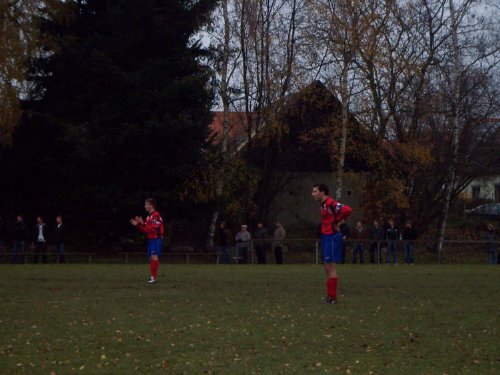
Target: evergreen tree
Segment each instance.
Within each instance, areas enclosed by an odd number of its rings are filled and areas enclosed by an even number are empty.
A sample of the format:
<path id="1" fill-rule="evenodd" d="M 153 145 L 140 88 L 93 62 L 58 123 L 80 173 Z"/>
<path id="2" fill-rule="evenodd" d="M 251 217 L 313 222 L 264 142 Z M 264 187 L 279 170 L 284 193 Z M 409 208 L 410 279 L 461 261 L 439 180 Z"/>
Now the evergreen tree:
<path id="1" fill-rule="evenodd" d="M 212 96 L 208 86 L 209 72 L 199 61 L 206 52 L 191 38 L 208 16 L 215 0 L 82 0 L 74 2 L 60 2 L 51 8 L 42 31 L 48 42 L 45 53 L 33 65 L 31 80 L 36 89 L 32 98 L 25 103 L 25 115 L 15 137 L 11 160 L 16 160 L 16 167 L 9 172 L 21 187 L 10 191 L 19 201 L 29 189 L 36 188 L 39 194 L 27 194 L 23 204 L 29 209 L 71 211 L 75 221 L 83 223 L 97 223 L 104 233 L 114 233 L 117 221 L 126 226 L 126 219 L 145 197 L 152 195 L 168 206 L 170 214 L 184 189 L 185 178 L 197 162 L 207 137 Z"/>

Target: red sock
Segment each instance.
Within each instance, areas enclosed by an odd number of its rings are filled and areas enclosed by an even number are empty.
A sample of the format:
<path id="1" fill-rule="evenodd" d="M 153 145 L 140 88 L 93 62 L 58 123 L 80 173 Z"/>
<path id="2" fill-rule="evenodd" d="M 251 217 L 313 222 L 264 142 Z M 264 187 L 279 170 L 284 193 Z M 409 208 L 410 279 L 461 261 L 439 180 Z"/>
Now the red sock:
<path id="1" fill-rule="evenodd" d="M 151 276 L 156 279 L 157 277 L 159 265 L 159 260 L 151 260 L 150 263 Z"/>
<path id="2" fill-rule="evenodd" d="M 329 278 L 327 281 L 327 292 L 329 297 L 333 299 L 336 299 L 337 295 L 337 277 L 333 278 Z"/>

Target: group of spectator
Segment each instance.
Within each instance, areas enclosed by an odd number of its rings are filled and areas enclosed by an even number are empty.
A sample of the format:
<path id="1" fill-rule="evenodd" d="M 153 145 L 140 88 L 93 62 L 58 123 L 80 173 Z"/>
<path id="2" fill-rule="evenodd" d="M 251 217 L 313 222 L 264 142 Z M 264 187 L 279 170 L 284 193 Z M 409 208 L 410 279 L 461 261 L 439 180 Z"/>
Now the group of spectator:
<path id="1" fill-rule="evenodd" d="M 32 228 L 28 228 L 22 215 L 17 215 L 15 220 L 11 225 L 7 225 L 0 215 L 0 252 L 11 253 L 11 263 L 24 263 L 27 249 L 31 243 L 33 251 L 33 263 L 37 263 L 41 260 L 44 264 L 48 262 L 47 255 L 48 244 L 54 245 L 58 256 L 59 262 L 65 263 L 64 248 L 66 229 L 61 215 L 56 217 L 54 225 L 51 227 L 45 222 L 42 216 L 36 217 L 36 222 Z M 7 246 L 10 239 L 11 247 Z"/>
<path id="2" fill-rule="evenodd" d="M 258 264 L 265 264 L 267 251 L 274 248 L 275 264 L 283 264 L 283 241 L 286 237 L 286 231 L 284 227 L 281 223 L 277 222 L 271 238 L 267 227 L 261 222 L 259 222 L 253 236 L 245 224 L 241 225 L 239 230 L 234 238 L 234 248 L 233 245 L 233 238 L 231 232 L 227 227 L 225 222 L 221 222 L 219 228 L 218 237 L 219 253 L 223 256 L 223 260 L 226 264 L 230 263 L 231 257 L 231 249 L 235 248 L 234 259 L 236 263 L 248 264 L 249 249 L 252 243 L 255 244 L 255 248 L 257 257 Z"/>
<path id="3" fill-rule="evenodd" d="M 393 219 L 389 219 L 386 226 L 382 227 L 378 221 L 374 219 L 372 227 L 368 228 L 360 221 L 357 222 L 355 228 L 351 231 L 349 227 L 345 221 L 341 222 L 339 229 L 342 233 L 344 240 L 351 239 L 353 243 L 352 250 L 352 264 L 360 263 L 361 264 L 365 263 L 365 248 L 368 247 L 370 263 L 381 263 L 381 248 L 383 244 L 386 244 L 387 251 L 385 260 L 387 264 L 398 264 L 397 250 L 398 248 L 398 241 L 403 240 L 404 248 L 404 263 L 412 265 L 415 263 L 415 245 L 414 243 L 417 239 L 417 232 L 413 227 L 411 221 L 407 221 L 402 231 L 397 227 Z M 344 254 L 345 252 L 345 242 L 344 244 Z"/>
<path id="4" fill-rule="evenodd" d="M 386 256 L 385 263 L 398 265 L 397 249 L 399 240 L 403 242 L 404 254 L 404 263 L 412 265 L 415 263 L 415 242 L 417 239 L 417 232 L 413 227 L 411 221 L 407 221 L 402 231 L 397 227 L 394 220 L 390 219 L 385 227 L 381 227 L 377 220 L 373 221 L 372 227 L 368 228 L 359 220 L 352 232 L 346 222 L 342 222 L 340 227 L 344 240 L 350 239 L 353 244 L 352 249 L 352 264 L 365 263 L 365 247 L 368 247 L 370 263 L 382 263 L 381 254 L 381 249 L 383 245 L 386 249 Z M 498 248 L 497 237 L 493 224 L 487 223 L 483 241 L 485 241 L 488 264 L 498 264 Z M 344 244 L 344 254 L 345 252 L 345 242 Z"/>

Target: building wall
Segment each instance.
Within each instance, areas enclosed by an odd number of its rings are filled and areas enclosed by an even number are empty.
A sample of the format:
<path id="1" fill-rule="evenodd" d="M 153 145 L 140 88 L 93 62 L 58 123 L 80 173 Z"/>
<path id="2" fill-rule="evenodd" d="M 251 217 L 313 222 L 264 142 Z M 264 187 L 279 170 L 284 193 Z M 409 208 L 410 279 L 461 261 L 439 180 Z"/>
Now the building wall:
<path id="1" fill-rule="evenodd" d="M 495 201 L 500 203 L 500 176 L 495 176 L 493 177 L 487 177 L 479 179 L 474 180 L 464 191 L 465 197 L 472 199 L 486 199 Z"/>
<path id="2" fill-rule="evenodd" d="M 318 202 L 314 201 L 311 195 L 312 191 L 312 186 L 317 183 L 326 183 L 330 189 L 330 194 L 333 198 L 335 194 L 335 183 L 331 173 L 293 173 L 293 180 L 289 185 L 275 200 L 271 207 L 270 220 L 273 222 L 280 222 L 287 228 L 297 228 L 301 226 L 313 227 L 320 223 L 320 212 Z M 349 225 L 362 216 L 359 208 L 361 204 L 362 177 L 346 177 L 344 181 L 342 197 L 341 202 L 353 207 L 353 213 L 348 220 Z"/>

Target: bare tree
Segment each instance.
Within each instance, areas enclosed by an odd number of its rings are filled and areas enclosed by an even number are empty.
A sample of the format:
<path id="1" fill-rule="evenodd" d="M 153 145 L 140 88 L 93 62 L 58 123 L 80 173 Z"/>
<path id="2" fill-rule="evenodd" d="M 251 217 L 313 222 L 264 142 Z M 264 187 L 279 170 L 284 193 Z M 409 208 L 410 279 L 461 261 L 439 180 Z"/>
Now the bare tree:
<path id="1" fill-rule="evenodd" d="M 496 55 L 500 50 L 498 42 L 489 47 L 485 46 L 480 34 L 485 30 L 485 24 L 482 20 L 478 21 L 471 19 L 471 9 L 477 2 L 472 0 L 464 1 L 456 9 L 455 0 L 449 0 L 450 26 L 451 41 L 449 55 L 450 55 L 451 73 L 449 79 L 451 92 L 449 118 L 451 129 L 451 155 L 446 172 L 443 197 L 443 209 L 438 225 L 436 240 L 436 250 L 440 255 L 443 243 L 450 204 L 457 181 L 457 171 L 460 143 L 460 136 L 464 128 L 463 122 L 462 109 L 467 93 L 462 93 L 464 77 L 468 75 L 468 71 L 480 62 L 488 64 L 492 67 L 497 64 L 492 65 L 487 59 Z M 462 55 L 465 48 L 469 52 L 466 61 Z M 463 35 L 460 41 L 459 34 Z M 476 53 L 470 53 L 471 49 Z"/>
<path id="2" fill-rule="evenodd" d="M 342 105 L 340 121 L 340 135 L 333 131 L 331 133 L 332 139 L 331 158 L 336 187 L 335 193 L 336 199 L 341 199 L 342 193 L 344 168 L 346 153 L 347 132 L 351 117 L 351 113 L 355 112 L 353 105 L 356 96 L 366 90 L 366 86 L 360 86 L 358 78 L 360 72 L 355 63 L 361 46 L 362 40 L 370 38 L 369 33 L 373 33 L 371 26 L 374 21 L 375 9 L 370 6 L 370 2 L 365 0 L 347 1 L 323 0 L 325 1 L 310 2 L 311 17 L 310 22 L 314 23 L 314 27 L 309 28 L 310 49 L 320 45 L 323 54 L 311 53 L 310 65 L 316 70 L 316 76 L 321 78 L 339 95 Z M 332 131 L 333 124 L 336 120 L 332 118 Z"/>

